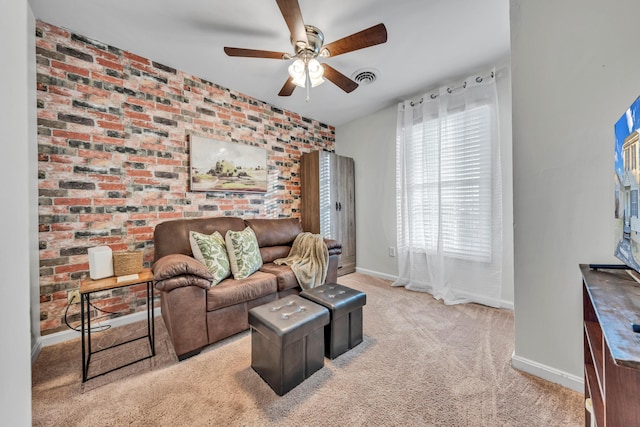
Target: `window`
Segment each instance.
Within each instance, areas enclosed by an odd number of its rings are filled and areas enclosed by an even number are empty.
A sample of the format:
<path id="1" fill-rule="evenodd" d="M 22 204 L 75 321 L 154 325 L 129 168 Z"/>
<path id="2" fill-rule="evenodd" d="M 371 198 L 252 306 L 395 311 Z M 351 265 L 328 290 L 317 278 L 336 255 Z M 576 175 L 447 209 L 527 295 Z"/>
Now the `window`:
<path id="1" fill-rule="evenodd" d="M 624 150 L 624 167 L 625 171 L 631 170 L 630 169 L 630 151 L 628 147 Z"/>
<path id="2" fill-rule="evenodd" d="M 413 239 L 414 249 L 462 259 L 491 262 L 492 225 L 491 174 L 491 109 L 486 105 L 479 105 L 463 111 L 450 113 L 444 118 L 427 119 L 414 125 L 405 147 L 407 163 L 407 194 L 413 215 L 409 215 L 410 226 L 418 236 L 424 236 L 423 241 Z"/>

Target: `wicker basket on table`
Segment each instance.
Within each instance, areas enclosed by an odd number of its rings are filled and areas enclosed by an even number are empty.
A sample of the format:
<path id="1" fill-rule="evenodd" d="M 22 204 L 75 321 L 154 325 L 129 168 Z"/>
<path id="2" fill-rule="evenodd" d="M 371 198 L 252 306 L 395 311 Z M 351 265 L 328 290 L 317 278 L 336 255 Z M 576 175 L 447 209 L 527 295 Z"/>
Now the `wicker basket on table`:
<path id="1" fill-rule="evenodd" d="M 142 261 L 143 257 L 142 251 L 119 251 L 113 253 L 113 267 L 115 276 L 122 276 L 140 273 L 142 271 L 143 267 Z"/>

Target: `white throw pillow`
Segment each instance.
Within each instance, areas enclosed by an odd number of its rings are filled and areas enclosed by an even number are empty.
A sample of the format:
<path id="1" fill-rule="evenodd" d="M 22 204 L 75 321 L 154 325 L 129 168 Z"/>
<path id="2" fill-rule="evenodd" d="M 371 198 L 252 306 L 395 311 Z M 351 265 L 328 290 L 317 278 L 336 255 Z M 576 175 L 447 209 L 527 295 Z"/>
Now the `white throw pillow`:
<path id="1" fill-rule="evenodd" d="M 230 230 L 226 232 L 225 240 L 232 274 L 235 279 L 242 279 L 248 277 L 262 266 L 262 261 L 256 236 L 251 227 L 247 227 L 242 231 L 234 231 Z"/>
<path id="2" fill-rule="evenodd" d="M 203 263 L 213 275 L 212 287 L 230 275 L 230 264 L 226 249 L 225 241 L 221 234 L 217 231 L 209 235 L 204 234 L 190 230 L 189 236 L 190 243 L 194 258 Z"/>

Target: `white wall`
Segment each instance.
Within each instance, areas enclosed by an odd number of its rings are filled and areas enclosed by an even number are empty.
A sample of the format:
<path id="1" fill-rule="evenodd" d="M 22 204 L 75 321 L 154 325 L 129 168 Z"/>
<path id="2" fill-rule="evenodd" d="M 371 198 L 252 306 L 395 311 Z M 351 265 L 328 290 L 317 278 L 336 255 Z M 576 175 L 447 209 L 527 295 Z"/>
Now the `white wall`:
<path id="1" fill-rule="evenodd" d="M 637 0 L 539 0 L 535 1 L 511 0 L 511 25 L 513 114 L 515 282 L 515 342 L 514 365 L 552 380 L 561 377 L 559 382 L 581 391 L 583 371 L 582 304 L 581 278 L 578 263 L 614 263 L 613 194 L 613 125 L 640 92 L 640 64 L 638 28 L 640 4 Z"/>
<path id="2" fill-rule="evenodd" d="M 29 176 L 33 170 L 30 160 L 31 148 L 35 142 L 30 129 L 35 106 L 29 104 L 33 98 L 34 86 L 30 86 L 34 79 L 29 76 L 30 65 L 35 59 L 29 56 L 34 28 L 34 19 L 27 3 L 22 0 L 8 0 L 3 3 L 3 10 L 0 16 L 0 34 L 3 61 L 0 69 L 1 93 L 0 114 L 0 137 L 3 153 L 0 171 L 0 197 L 2 201 L 3 243 L 0 247 L 0 269 L 2 273 L 0 307 L 0 338 L 3 344 L 2 361 L 0 365 L 0 412 L 3 425 L 20 426 L 31 426 L 31 393 L 30 292 L 30 267 L 31 251 L 29 238 L 30 232 L 30 203 L 33 199 L 28 192 L 36 177 Z"/>
<path id="3" fill-rule="evenodd" d="M 40 323 L 39 242 L 39 227 L 38 204 L 39 193 L 38 188 L 38 156 L 37 133 L 37 114 L 36 110 L 37 100 L 36 89 L 37 85 L 35 23 L 35 17 L 29 7 L 28 38 L 28 45 L 27 49 L 28 59 L 28 119 L 29 123 L 28 128 L 28 175 L 29 213 L 28 217 L 29 225 L 29 258 L 30 266 L 29 270 L 30 284 L 30 307 L 31 329 L 31 359 L 33 363 L 42 347 L 40 332 Z"/>
<path id="4" fill-rule="evenodd" d="M 396 105 L 336 128 L 336 153 L 353 158 L 355 166 L 356 226 L 356 264 L 358 271 L 371 273 L 379 276 L 393 278 L 398 276 L 397 258 L 389 256 L 389 247 L 396 247 L 396 214 L 395 201 L 396 189 L 395 160 L 396 156 L 395 149 L 397 112 Z"/>
<path id="5" fill-rule="evenodd" d="M 376 113 L 338 127 L 336 131 L 336 150 L 338 154 L 354 158 L 356 173 L 356 261 L 357 271 L 394 279 L 398 275 L 397 258 L 390 257 L 388 247 L 396 247 L 396 196 L 395 179 L 397 106 L 393 105 Z M 512 201 L 511 122 L 511 84 L 508 64 L 499 63 L 497 67 L 497 84 L 500 114 L 500 125 L 503 172 L 503 213 L 504 233 L 503 239 L 504 257 L 504 283 L 502 297 L 505 306 L 510 307 L 513 303 L 513 258 Z"/>

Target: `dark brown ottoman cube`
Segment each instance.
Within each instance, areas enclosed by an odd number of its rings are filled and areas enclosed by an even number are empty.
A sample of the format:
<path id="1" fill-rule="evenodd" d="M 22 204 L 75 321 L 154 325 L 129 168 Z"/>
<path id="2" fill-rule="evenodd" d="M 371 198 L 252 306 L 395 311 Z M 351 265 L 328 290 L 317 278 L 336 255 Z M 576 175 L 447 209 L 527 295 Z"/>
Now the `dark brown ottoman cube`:
<path id="1" fill-rule="evenodd" d="M 317 303 L 329 309 L 331 318 L 330 324 L 325 327 L 325 348 L 326 356 L 333 359 L 359 344 L 363 341 L 363 325 L 362 308 L 366 303 L 366 293 L 335 283 L 330 283 L 303 291 L 298 295 Z"/>
<path id="2" fill-rule="evenodd" d="M 291 390 L 324 366 L 324 326 L 329 323 L 330 317 L 327 308 L 295 295 L 283 298 L 249 310 L 249 323 L 251 327 L 251 366 L 269 385 L 280 397 Z"/>

